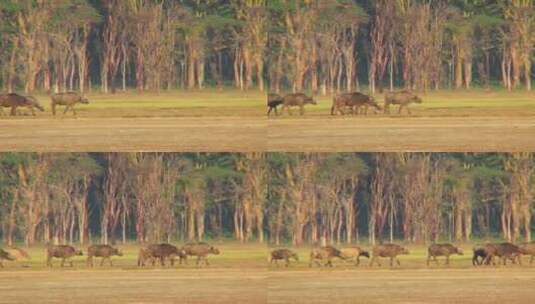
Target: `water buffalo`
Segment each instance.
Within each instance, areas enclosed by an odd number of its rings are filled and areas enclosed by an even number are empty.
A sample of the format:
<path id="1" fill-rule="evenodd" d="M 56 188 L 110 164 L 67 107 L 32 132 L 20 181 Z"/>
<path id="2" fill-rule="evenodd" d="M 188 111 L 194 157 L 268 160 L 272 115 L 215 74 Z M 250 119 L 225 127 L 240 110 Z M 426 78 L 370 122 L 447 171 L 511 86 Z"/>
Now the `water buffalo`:
<path id="1" fill-rule="evenodd" d="M 362 257 L 370 258 L 370 256 L 369 252 L 357 246 L 352 246 L 354 247 L 343 248 L 341 249 L 342 255 L 346 261 L 350 261 L 354 263 L 356 265 L 354 266 L 359 266 L 360 262 L 360 257 L 364 256 Z"/>
<path id="2" fill-rule="evenodd" d="M 314 262 L 317 266 L 322 266 L 320 261 L 326 260 L 326 262 L 323 266 L 333 267 L 332 260 L 334 258 L 339 258 L 343 260 L 345 259 L 341 251 L 336 248 L 332 246 L 325 246 L 323 247 L 311 249 L 309 267 L 313 267 L 312 266 Z"/>
<path id="3" fill-rule="evenodd" d="M 367 115 L 368 108 L 372 107 L 379 111 L 383 109 L 376 102 L 373 97 L 357 92 L 352 92 L 354 93 L 349 93 L 338 95 L 333 98 L 333 103 L 331 109 L 331 115 L 335 115 L 337 112 L 343 115 L 345 115 L 344 108 L 349 108 L 352 114 L 362 114 Z M 361 107 L 363 109 L 361 112 Z"/>
<path id="4" fill-rule="evenodd" d="M 165 243 L 160 244 L 153 244 L 149 245 L 141 250 L 138 258 L 138 266 L 145 266 L 145 261 L 151 261 L 153 266 L 154 266 L 156 260 L 159 260 L 161 266 L 165 266 L 165 261 L 167 258 L 170 262 L 171 266 L 174 266 L 174 260 L 177 256 L 181 258 L 181 261 L 185 256 L 185 252 L 173 245 Z"/>
<path id="5" fill-rule="evenodd" d="M 370 266 L 373 266 L 374 262 L 377 261 L 378 266 L 382 266 L 379 261 L 379 257 L 386 257 L 390 258 L 390 266 L 393 267 L 394 265 L 394 260 L 396 260 L 398 266 L 400 266 L 400 262 L 397 256 L 403 254 L 409 254 L 409 250 L 399 245 L 395 244 L 383 244 L 374 247 L 372 251 L 372 258 L 370 262 Z"/>
<path id="6" fill-rule="evenodd" d="M 408 105 L 412 103 L 418 103 L 418 104 L 422 103 L 422 99 L 416 95 L 409 91 L 403 90 L 405 91 L 392 92 L 385 94 L 384 113 L 390 113 L 390 108 L 389 110 L 390 105 L 399 105 L 399 109 L 398 113 L 401 114 L 403 108 L 406 108 L 409 115 L 412 114 L 408 106 Z"/>
<path id="7" fill-rule="evenodd" d="M 290 259 L 294 259 L 295 261 L 299 261 L 298 254 L 288 249 L 276 249 L 271 252 L 269 261 L 272 265 L 273 261 L 278 267 L 278 261 L 280 260 L 284 260 L 285 262 L 285 266 L 288 267 L 290 263 Z"/>
<path id="8" fill-rule="evenodd" d="M 33 96 L 23 96 L 13 93 L 9 94 L 4 94 L 0 95 L 0 108 L 4 107 L 7 108 L 11 108 L 10 115 L 16 117 L 18 108 L 25 108 L 23 107 L 29 108 L 33 116 L 35 116 L 34 108 L 36 108 L 42 112 L 45 110 Z"/>
<path id="9" fill-rule="evenodd" d="M 105 260 L 107 259 L 109 262 L 110 266 L 113 266 L 111 258 L 113 256 L 121 256 L 123 255 L 121 251 L 120 250 L 109 245 L 93 245 L 89 247 L 88 246 L 87 254 L 88 256 L 87 261 L 87 265 L 91 267 L 93 267 L 93 257 L 102 257 L 101 261 L 100 266 L 103 266 Z"/>
<path id="10" fill-rule="evenodd" d="M 52 268 L 52 258 L 60 258 L 62 259 L 61 263 L 61 267 L 64 267 L 64 263 L 68 260 L 71 267 L 73 267 L 73 264 L 71 258 L 75 256 L 82 256 L 83 252 L 71 246 L 67 245 L 48 245 L 46 253 L 47 259 L 47 266 Z"/>
<path id="11" fill-rule="evenodd" d="M 316 105 L 318 103 L 311 97 L 309 97 L 302 93 L 296 93 L 292 94 L 289 94 L 283 97 L 282 103 L 283 107 L 282 114 L 284 111 L 285 108 L 290 116 L 291 114 L 292 116 L 291 107 L 299 107 L 300 109 L 300 115 L 304 115 L 304 107 L 307 103 L 308 104 Z"/>
<path id="12" fill-rule="evenodd" d="M 196 256 L 197 258 L 196 265 L 200 266 L 203 261 L 206 266 L 210 266 L 209 265 L 207 257 L 210 254 L 219 255 L 220 253 L 219 249 L 215 247 L 203 242 L 197 243 L 191 243 L 185 244 L 182 248 L 186 256 Z M 186 262 L 188 260 L 184 259 Z"/>
<path id="13" fill-rule="evenodd" d="M 138 267 L 144 267 L 145 265 L 149 263 L 153 266 L 155 266 L 156 260 L 151 254 L 150 250 L 146 247 L 141 247 L 138 254 L 138 259 L 137 263 Z"/>
<path id="14" fill-rule="evenodd" d="M 15 261 L 13 260 L 17 259 L 8 252 L 0 248 L 0 268 L 3 268 L 3 262 L 4 260 L 11 261 Z"/>
<path id="15" fill-rule="evenodd" d="M 528 243 L 523 243 L 519 245 L 519 247 L 523 252 L 523 254 L 532 256 L 531 257 L 530 260 L 530 264 L 532 264 L 535 259 L 535 242 L 532 242 Z"/>
<path id="16" fill-rule="evenodd" d="M 451 244 L 431 244 L 428 249 L 427 265 L 428 267 L 431 260 L 432 259 L 438 264 L 437 256 L 445 256 L 446 260 L 445 261 L 445 265 L 449 265 L 449 259 L 450 255 L 454 254 L 463 255 L 463 251 L 459 248 L 454 246 Z"/>
<path id="17" fill-rule="evenodd" d="M 496 244 L 485 244 L 483 247 L 487 256 L 484 261 L 485 265 L 491 264 L 496 265 L 494 258 L 500 258 L 503 264 L 506 265 L 508 259 L 515 263 L 517 262 L 521 264 L 520 256 L 526 252 L 520 248 L 520 247 L 508 242 Z"/>
<path id="18" fill-rule="evenodd" d="M 472 262 L 473 266 L 478 266 L 482 265 L 485 261 L 487 256 L 487 252 L 486 252 L 485 248 L 481 247 L 476 247 L 474 248 L 473 249 L 473 255 Z"/>
<path id="19" fill-rule="evenodd" d="M 271 93 L 268 95 L 267 103 L 268 109 L 267 115 L 269 116 L 273 110 L 275 113 L 275 115 L 278 115 L 277 107 L 282 104 L 283 104 L 283 99 L 280 95 Z"/>
<path id="20" fill-rule="evenodd" d="M 63 113 L 65 115 L 71 108 L 73 115 L 77 115 L 74 107 L 77 103 L 85 104 L 89 104 L 88 99 L 79 94 L 75 92 L 67 92 L 65 93 L 59 93 L 51 95 L 51 101 L 52 99 L 51 106 L 53 115 L 56 115 L 56 106 L 60 105 L 61 106 L 65 106 L 65 109 Z"/>

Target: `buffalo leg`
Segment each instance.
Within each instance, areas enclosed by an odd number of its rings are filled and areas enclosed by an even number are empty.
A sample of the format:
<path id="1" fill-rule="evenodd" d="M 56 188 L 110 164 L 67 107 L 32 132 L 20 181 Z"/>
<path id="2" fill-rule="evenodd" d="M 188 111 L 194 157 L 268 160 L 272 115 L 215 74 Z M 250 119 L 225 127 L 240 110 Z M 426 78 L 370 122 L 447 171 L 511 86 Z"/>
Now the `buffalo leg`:
<path id="1" fill-rule="evenodd" d="M 393 267 L 394 265 L 393 261 L 394 263 L 394 257 L 391 257 L 390 260 L 390 267 Z"/>
<path id="2" fill-rule="evenodd" d="M 62 258 L 61 265 L 59 266 L 64 267 L 65 258 Z"/>
<path id="3" fill-rule="evenodd" d="M 531 255 L 530 264 L 532 264 L 534 259 L 535 259 L 535 255 Z"/>
<path id="4" fill-rule="evenodd" d="M 92 256 L 89 256 L 87 259 L 86 265 L 89 267 L 93 267 L 93 260 Z"/>
<path id="5" fill-rule="evenodd" d="M 102 268 L 104 265 L 104 263 L 106 259 L 106 257 L 102 257 L 100 265 Z"/>
<path id="6" fill-rule="evenodd" d="M 64 110 L 63 115 L 67 115 L 66 114 L 68 111 L 70 107 L 70 105 L 67 105 Z"/>
<path id="7" fill-rule="evenodd" d="M 12 106 L 11 109 L 10 115 L 12 116 L 16 116 L 16 108 L 17 108 L 16 106 Z"/>
<path id="8" fill-rule="evenodd" d="M 446 260 L 445 265 L 449 265 L 449 255 L 446 255 Z"/>

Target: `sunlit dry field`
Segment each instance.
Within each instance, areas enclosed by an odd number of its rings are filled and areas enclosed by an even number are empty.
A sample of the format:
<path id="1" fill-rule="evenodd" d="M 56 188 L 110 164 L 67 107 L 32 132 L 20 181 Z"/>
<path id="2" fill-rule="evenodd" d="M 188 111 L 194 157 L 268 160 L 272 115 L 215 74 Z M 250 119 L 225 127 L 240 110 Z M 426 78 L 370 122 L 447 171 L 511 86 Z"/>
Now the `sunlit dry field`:
<path id="1" fill-rule="evenodd" d="M 26 116 L 13 118 L 6 116 L 0 117 L 0 150 L 9 151 L 175 151 L 398 151 L 518 151 L 535 150 L 535 97 L 534 93 L 497 91 L 493 92 L 477 91 L 450 91 L 432 92 L 423 96 L 424 104 L 411 106 L 414 115 L 398 115 L 395 107 L 391 109 L 392 114 L 370 114 L 366 116 L 330 116 L 331 97 L 318 97 L 318 106 L 307 106 L 306 113 L 302 118 L 295 109 L 293 116 L 284 115 L 267 119 L 264 92 L 248 92 L 208 90 L 200 92 L 173 91 L 155 94 L 119 93 L 115 95 L 90 94 L 91 105 L 77 105 L 78 117 L 74 119 L 71 115 L 52 117 L 49 108 L 49 97 L 38 96 L 39 100 L 46 105 L 46 112 L 34 117 Z M 376 99 L 382 103 L 382 96 L 378 95 Z"/>
<path id="2" fill-rule="evenodd" d="M 90 105 L 76 105 L 77 116 L 75 118 L 70 112 L 63 116 L 63 108 L 59 108 L 57 116 L 52 116 L 50 109 L 50 97 L 42 95 L 35 96 L 45 107 L 45 113 L 38 113 L 36 117 L 28 116 L 8 117 L 8 110 L 4 110 L 5 115 L 0 117 L 0 150 L 5 151 L 110 151 L 114 152 L 129 151 L 196 151 L 227 151 L 232 152 L 259 151 L 265 149 L 266 139 L 266 121 L 264 111 L 265 95 L 259 92 L 247 92 L 207 90 L 200 92 L 188 92 L 176 91 L 157 94 L 120 93 L 113 95 L 88 94 Z"/>
<path id="3" fill-rule="evenodd" d="M 294 116 L 283 115 L 269 121 L 269 151 L 328 151 L 332 152 L 351 151 L 471 151 L 481 152 L 490 151 L 526 151 L 535 149 L 535 143 L 532 139 L 535 134 L 535 95 L 531 93 L 498 91 L 494 92 L 476 91 L 471 92 L 455 91 L 432 92 L 422 96 L 424 102 L 419 105 L 411 105 L 412 115 L 406 113 L 398 114 L 397 107 L 391 107 L 391 115 L 370 113 L 366 116 L 330 116 L 331 98 L 319 98 L 319 105 L 307 107 L 305 116 L 299 117 L 294 109 Z M 381 105 L 383 98 L 381 94 L 375 97 Z"/>
<path id="4" fill-rule="evenodd" d="M 245 245 L 232 242 L 215 244 L 221 249 L 221 255 L 210 257 L 211 266 L 197 268 L 193 260 L 186 265 L 163 268 L 159 266 L 140 269 L 136 267 L 137 245 L 122 246 L 124 257 L 114 257 L 114 267 L 109 266 L 90 268 L 86 267 L 84 257 L 75 258 L 73 267 L 60 268 L 57 260 L 53 269 L 47 269 L 44 264 L 44 247 L 29 249 L 31 261 L 5 262 L 5 268 L 0 270 L 0 303 L 94 303 L 387 303 L 531 303 L 535 295 L 535 265 L 529 265 L 528 258 L 524 258 L 523 266 L 515 265 L 474 268 L 471 263 L 471 245 L 464 245 L 465 255 L 452 257 L 450 266 L 432 264 L 429 268 L 425 264 L 426 252 L 423 246 L 410 246 L 411 255 L 400 256 L 401 267 L 390 268 L 386 260 L 382 261 L 382 267 L 369 267 L 367 258 L 363 258 L 360 267 L 335 259 L 333 268 L 309 267 L 309 247 L 298 248 L 300 261 L 287 267 L 266 264 L 268 248 L 261 245 Z"/>

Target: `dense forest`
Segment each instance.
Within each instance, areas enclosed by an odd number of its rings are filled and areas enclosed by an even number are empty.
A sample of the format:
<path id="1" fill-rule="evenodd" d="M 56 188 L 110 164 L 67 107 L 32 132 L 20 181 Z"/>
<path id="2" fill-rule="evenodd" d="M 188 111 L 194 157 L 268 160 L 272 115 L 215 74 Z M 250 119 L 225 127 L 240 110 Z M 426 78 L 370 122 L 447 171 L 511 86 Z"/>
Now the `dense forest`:
<path id="1" fill-rule="evenodd" d="M 45 91 L 88 90 L 94 88 L 106 92 L 134 88 L 153 91 L 178 88 L 201 89 L 205 87 L 233 87 L 244 89 L 308 91 L 319 94 L 367 88 L 372 93 L 383 88 L 404 87 L 416 90 L 502 86 L 509 89 L 522 88 L 530 90 L 535 27 L 535 14 L 533 0 L 185 0 L 5 0 L 0 2 L 0 84 L 4 90 Z"/>
<path id="2" fill-rule="evenodd" d="M 378 242 L 396 239 L 417 243 L 440 240 L 463 241 L 478 239 L 500 238 L 510 240 L 527 240 L 531 238 L 535 183 L 535 158 L 529 153 L 503 154 L 431 153 L 256 153 L 234 154 L 174 153 L 1 153 L 0 158 L 0 235 L 6 243 L 24 242 L 30 245 L 39 242 L 99 242 L 110 243 L 134 240 L 141 242 L 214 239 L 232 239 L 244 242 L 259 242 L 304 244 L 323 242 Z"/>

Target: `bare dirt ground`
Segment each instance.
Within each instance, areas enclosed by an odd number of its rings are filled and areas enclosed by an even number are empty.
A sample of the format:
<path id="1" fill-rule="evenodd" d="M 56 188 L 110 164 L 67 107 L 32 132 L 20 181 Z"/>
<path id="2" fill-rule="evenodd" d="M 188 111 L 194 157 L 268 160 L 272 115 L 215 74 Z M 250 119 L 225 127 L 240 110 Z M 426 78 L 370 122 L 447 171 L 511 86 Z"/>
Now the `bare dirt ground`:
<path id="1" fill-rule="evenodd" d="M 265 149 L 266 139 L 266 120 L 259 117 L 182 117 L 168 118 L 164 117 L 156 118 L 108 118 L 106 119 L 89 117 L 85 118 L 57 120 L 49 119 L 20 119 L 0 120 L 0 151 L 41 151 L 45 152 L 84 151 L 120 152 L 129 151 L 211 152 L 234 152 L 261 151 Z"/>
<path id="2" fill-rule="evenodd" d="M 268 279 L 268 295 L 269 303 L 428 303 L 532 303 L 535 296 L 535 269 L 516 269 L 445 269 L 375 270 L 317 271 L 279 271 L 271 273 Z"/>
<path id="3" fill-rule="evenodd" d="M 108 269 L 104 271 L 58 271 L 0 272 L 0 303 L 86 303 L 90 304 L 121 303 L 266 303 L 265 272 L 256 270 L 252 271 L 245 269 L 213 269 L 175 270 L 177 269 L 128 271 Z"/>
<path id="4" fill-rule="evenodd" d="M 324 118 L 311 117 L 300 119 L 275 119 L 269 121 L 268 144 L 268 151 L 297 152 L 311 151 L 318 152 L 341 152 L 348 151 L 374 152 L 401 151 L 470 152 L 494 152 L 531 151 L 535 150 L 535 117 L 495 117 L 391 117 L 350 117 Z"/>

